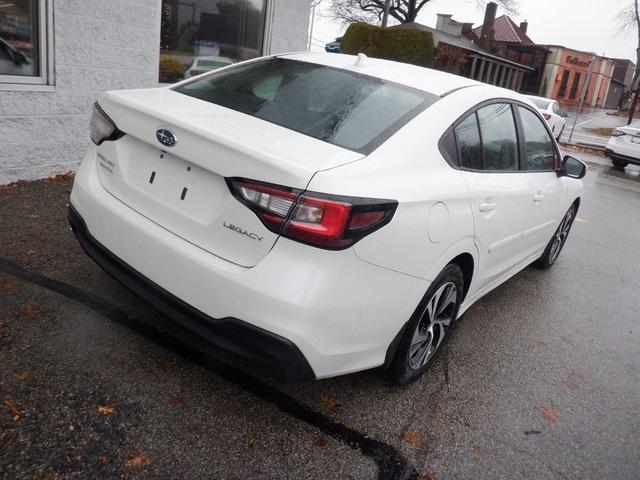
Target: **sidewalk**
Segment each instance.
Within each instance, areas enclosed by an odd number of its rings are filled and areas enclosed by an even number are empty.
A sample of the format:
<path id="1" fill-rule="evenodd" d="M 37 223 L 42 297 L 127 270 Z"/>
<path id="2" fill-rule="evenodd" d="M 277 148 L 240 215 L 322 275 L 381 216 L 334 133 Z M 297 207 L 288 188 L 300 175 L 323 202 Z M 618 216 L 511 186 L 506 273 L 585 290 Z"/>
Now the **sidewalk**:
<path id="1" fill-rule="evenodd" d="M 618 127 L 626 125 L 628 119 L 610 114 L 615 111 L 602 109 L 586 108 L 581 113 L 577 123 L 571 140 L 571 144 L 580 146 L 580 145 L 604 149 L 610 137 L 610 131 Z M 562 143 L 569 143 L 569 137 L 574 126 L 576 109 L 565 109 L 569 114 L 561 139 Z"/>

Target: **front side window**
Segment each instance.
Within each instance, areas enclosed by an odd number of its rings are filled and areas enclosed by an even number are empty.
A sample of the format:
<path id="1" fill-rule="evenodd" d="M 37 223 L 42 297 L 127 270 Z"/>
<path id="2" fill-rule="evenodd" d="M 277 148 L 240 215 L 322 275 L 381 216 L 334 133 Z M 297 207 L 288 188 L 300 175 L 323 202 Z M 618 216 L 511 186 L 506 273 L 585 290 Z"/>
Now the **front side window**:
<path id="1" fill-rule="evenodd" d="M 316 64 L 279 58 L 250 63 L 199 78 L 174 88 L 177 92 L 228 108 L 290 129 L 323 141 L 362 153 L 369 153 L 420 112 L 440 98 L 429 93 L 353 72 Z"/>
<path id="2" fill-rule="evenodd" d="M 266 9 L 266 0 L 201 0 L 190 2 L 171 0 L 162 0 L 161 13 L 160 56 L 159 82 L 171 83 L 226 66 L 231 63 L 251 59 L 262 55 Z"/>
<path id="3" fill-rule="evenodd" d="M 531 111 L 522 107 L 518 107 L 521 119 L 523 132 L 524 154 L 528 170 L 541 171 L 555 170 L 556 150 L 552 139 L 550 135 L 539 117 Z"/>
<path id="4" fill-rule="evenodd" d="M 0 84 L 20 83 L 37 84 L 48 84 L 47 72 L 46 31 L 48 25 L 46 20 L 47 0 L 12 0 L 10 1 L 0 1 Z"/>
<path id="5" fill-rule="evenodd" d="M 484 169 L 496 171 L 511 171 L 519 169 L 518 142 L 515 123 L 511 105 L 506 103 L 496 103 L 480 108 L 477 112 L 478 120 L 482 141 L 482 147 L 484 162 Z"/>

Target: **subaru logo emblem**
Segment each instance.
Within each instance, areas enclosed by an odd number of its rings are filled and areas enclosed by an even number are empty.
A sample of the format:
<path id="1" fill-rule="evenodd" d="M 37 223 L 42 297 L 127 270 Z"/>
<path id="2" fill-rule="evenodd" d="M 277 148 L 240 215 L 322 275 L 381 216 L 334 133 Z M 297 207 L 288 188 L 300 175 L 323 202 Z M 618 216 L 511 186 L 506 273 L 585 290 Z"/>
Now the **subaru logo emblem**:
<path id="1" fill-rule="evenodd" d="M 177 142 L 176 138 L 169 130 L 165 129 L 160 129 L 156 131 L 156 137 L 159 142 L 164 145 L 168 147 L 174 146 Z"/>

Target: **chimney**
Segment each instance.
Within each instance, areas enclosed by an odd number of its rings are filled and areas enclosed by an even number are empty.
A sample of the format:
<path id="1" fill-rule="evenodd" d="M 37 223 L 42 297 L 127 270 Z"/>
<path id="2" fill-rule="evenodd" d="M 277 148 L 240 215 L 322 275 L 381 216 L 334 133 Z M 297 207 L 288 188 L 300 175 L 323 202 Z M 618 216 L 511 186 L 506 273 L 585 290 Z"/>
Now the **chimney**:
<path id="1" fill-rule="evenodd" d="M 436 30 L 443 31 L 445 31 L 452 18 L 452 15 L 448 14 L 437 14 L 437 17 Z"/>
<path id="2" fill-rule="evenodd" d="M 494 27 L 497 11 L 497 4 L 494 2 L 488 2 L 486 9 L 485 14 L 480 41 L 480 45 L 485 49 L 489 49 L 493 42 L 494 38 Z"/>
<path id="3" fill-rule="evenodd" d="M 528 25 L 528 23 L 525 19 L 525 21 L 520 23 L 520 27 L 521 31 L 525 34 L 527 33 Z"/>

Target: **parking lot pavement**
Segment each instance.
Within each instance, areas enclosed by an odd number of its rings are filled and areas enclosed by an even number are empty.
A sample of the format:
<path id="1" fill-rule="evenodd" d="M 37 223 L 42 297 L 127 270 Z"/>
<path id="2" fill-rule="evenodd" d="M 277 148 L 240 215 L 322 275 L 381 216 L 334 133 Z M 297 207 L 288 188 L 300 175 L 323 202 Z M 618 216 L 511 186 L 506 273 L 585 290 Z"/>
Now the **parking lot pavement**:
<path id="1" fill-rule="evenodd" d="M 25 183 L 0 189 L 0 479 L 126 478 L 239 479 L 480 478 L 585 479 L 600 478 L 635 479 L 640 468 L 640 306 L 638 247 L 640 236 L 640 177 L 635 170 L 624 173 L 596 165 L 585 178 L 586 194 L 572 233 L 559 262 L 549 272 L 528 268 L 478 302 L 465 316 L 429 374 L 407 388 L 391 387 L 376 370 L 302 385 L 277 384 L 234 368 L 208 348 L 206 344 L 130 294 L 85 257 L 66 225 L 65 208 L 71 184 L 69 179 Z"/>

